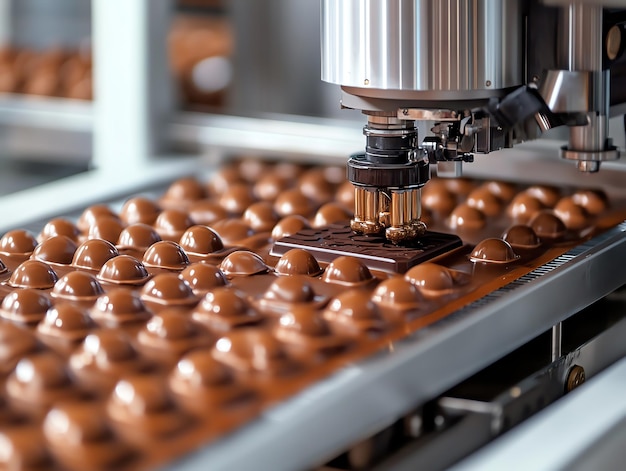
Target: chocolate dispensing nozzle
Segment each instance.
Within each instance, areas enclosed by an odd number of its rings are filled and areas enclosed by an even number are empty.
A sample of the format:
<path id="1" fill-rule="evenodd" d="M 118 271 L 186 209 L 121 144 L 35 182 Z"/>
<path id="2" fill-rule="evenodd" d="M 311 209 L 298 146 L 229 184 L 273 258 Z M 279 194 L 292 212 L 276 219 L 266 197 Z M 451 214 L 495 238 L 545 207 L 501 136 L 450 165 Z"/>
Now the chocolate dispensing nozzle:
<path id="1" fill-rule="evenodd" d="M 413 121 L 402 120 L 388 113 L 368 114 L 368 122 L 363 131 L 366 138 L 366 153 L 355 154 L 348 161 L 348 178 L 355 187 L 355 198 L 354 217 L 349 225 L 355 233 L 366 235 L 383 234 L 392 243 L 401 243 L 416 239 L 425 233 L 427 227 L 421 220 L 421 189 L 429 178 L 428 155 L 417 148 L 417 131 Z"/>

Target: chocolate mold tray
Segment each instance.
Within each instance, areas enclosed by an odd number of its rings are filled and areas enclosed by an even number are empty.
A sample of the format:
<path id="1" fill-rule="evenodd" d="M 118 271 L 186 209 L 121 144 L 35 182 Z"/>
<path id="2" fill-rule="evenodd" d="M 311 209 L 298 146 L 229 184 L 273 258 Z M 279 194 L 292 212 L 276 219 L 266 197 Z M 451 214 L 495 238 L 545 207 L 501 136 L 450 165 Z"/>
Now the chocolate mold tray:
<path id="1" fill-rule="evenodd" d="M 13 451 L 0 457 L 6 467 L 46 469 L 145 469 L 154 467 L 236 469 L 252 468 L 291 469 L 313 465 L 426 400 L 481 368 L 623 282 L 625 205 L 600 191 L 469 180 L 432 180 L 424 190 L 425 221 L 434 232 L 458 234 L 464 244 L 397 274 L 356 257 L 339 254 L 330 261 L 319 260 L 312 251 L 293 249 L 271 256 L 272 247 L 293 236 L 337 224 L 349 218 L 353 192 L 340 167 L 308 168 L 285 162 L 273 164 L 245 160 L 221 169 L 207 183 L 191 178 L 175 180 L 159 198 L 130 197 L 115 211 L 108 205 L 89 206 L 75 219 L 61 217 L 47 221 L 35 233 L 21 228 L 6 232 L 0 240 L 0 324 L 2 376 L 0 437 Z M 568 296 L 553 296 L 561 288 Z"/>

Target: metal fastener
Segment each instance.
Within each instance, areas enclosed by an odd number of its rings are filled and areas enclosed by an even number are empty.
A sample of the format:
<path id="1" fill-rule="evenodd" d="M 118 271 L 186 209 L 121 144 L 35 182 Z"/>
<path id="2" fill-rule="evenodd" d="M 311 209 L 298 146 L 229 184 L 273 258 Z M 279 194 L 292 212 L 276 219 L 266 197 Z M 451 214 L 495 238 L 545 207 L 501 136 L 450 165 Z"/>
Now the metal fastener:
<path id="1" fill-rule="evenodd" d="M 585 382 L 585 373 L 584 368 L 578 365 L 575 365 L 570 368 L 565 386 L 565 392 L 567 393 L 571 391 L 579 386 Z"/>

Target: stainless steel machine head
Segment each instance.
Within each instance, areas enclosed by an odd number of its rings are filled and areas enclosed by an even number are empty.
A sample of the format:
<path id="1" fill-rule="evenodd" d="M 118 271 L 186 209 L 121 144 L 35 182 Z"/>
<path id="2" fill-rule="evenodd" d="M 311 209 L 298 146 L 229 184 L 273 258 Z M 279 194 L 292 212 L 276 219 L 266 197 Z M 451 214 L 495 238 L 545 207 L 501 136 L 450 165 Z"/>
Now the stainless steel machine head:
<path id="1" fill-rule="evenodd" d="M 368 234 L 385 232 L 388 239 L 396 243 L 419 237 L 426 229 L 420 221 L 420 188 L 428 181 L 428 163 L 438 163 L 441 168 L 458 170 L 463 162 L 473 161 L 473 153 L 488 153 L 534 137 L 544 130 L 560 125 L 569 125 L 569 142 L 562 150 L 562 158 L 576 161 L 580 171 L 596 172 L 602 161 L 618 159 L 619 153 L 608 136 L 608 119 L 611 105 L 626 98 L 612 99 L 610 84 L 611 68 L 624 63 L 626 10 L 602 7 L 601 2 L 552 2 L 555 6 L 536 1 L 508 0 L 455 0 L 444 2 L 433 0 L 322 0 L 322 80 L 342 86 L 342 107 L 362 110 L 368 121 L 364 128 L 366 150 L 348 160 L 348 175 L 355 187 L 355 215 L 351 226 L 356 232 Z M 419 141 L 415 121 L 426 122 L 432 132 Z"/>

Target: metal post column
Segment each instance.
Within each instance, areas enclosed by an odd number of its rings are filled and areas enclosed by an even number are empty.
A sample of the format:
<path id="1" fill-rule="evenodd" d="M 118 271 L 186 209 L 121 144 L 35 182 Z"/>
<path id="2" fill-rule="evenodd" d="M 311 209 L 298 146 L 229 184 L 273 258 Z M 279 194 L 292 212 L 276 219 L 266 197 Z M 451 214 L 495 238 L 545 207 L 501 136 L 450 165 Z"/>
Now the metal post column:
<path id="1" fill-rule="evenodd" d="M 122 169 L 145 167 L 153 156 L 163 149 L 163 130 L 172 108 L 172 90 L 169 72 L 166 44 L 171 2 L 167 0 L 128 0 L 122 1 L 92 0 L 93 45 L 94 59 L 94 108 L 93 167 L 106 172 L 118 172 Z"/>

